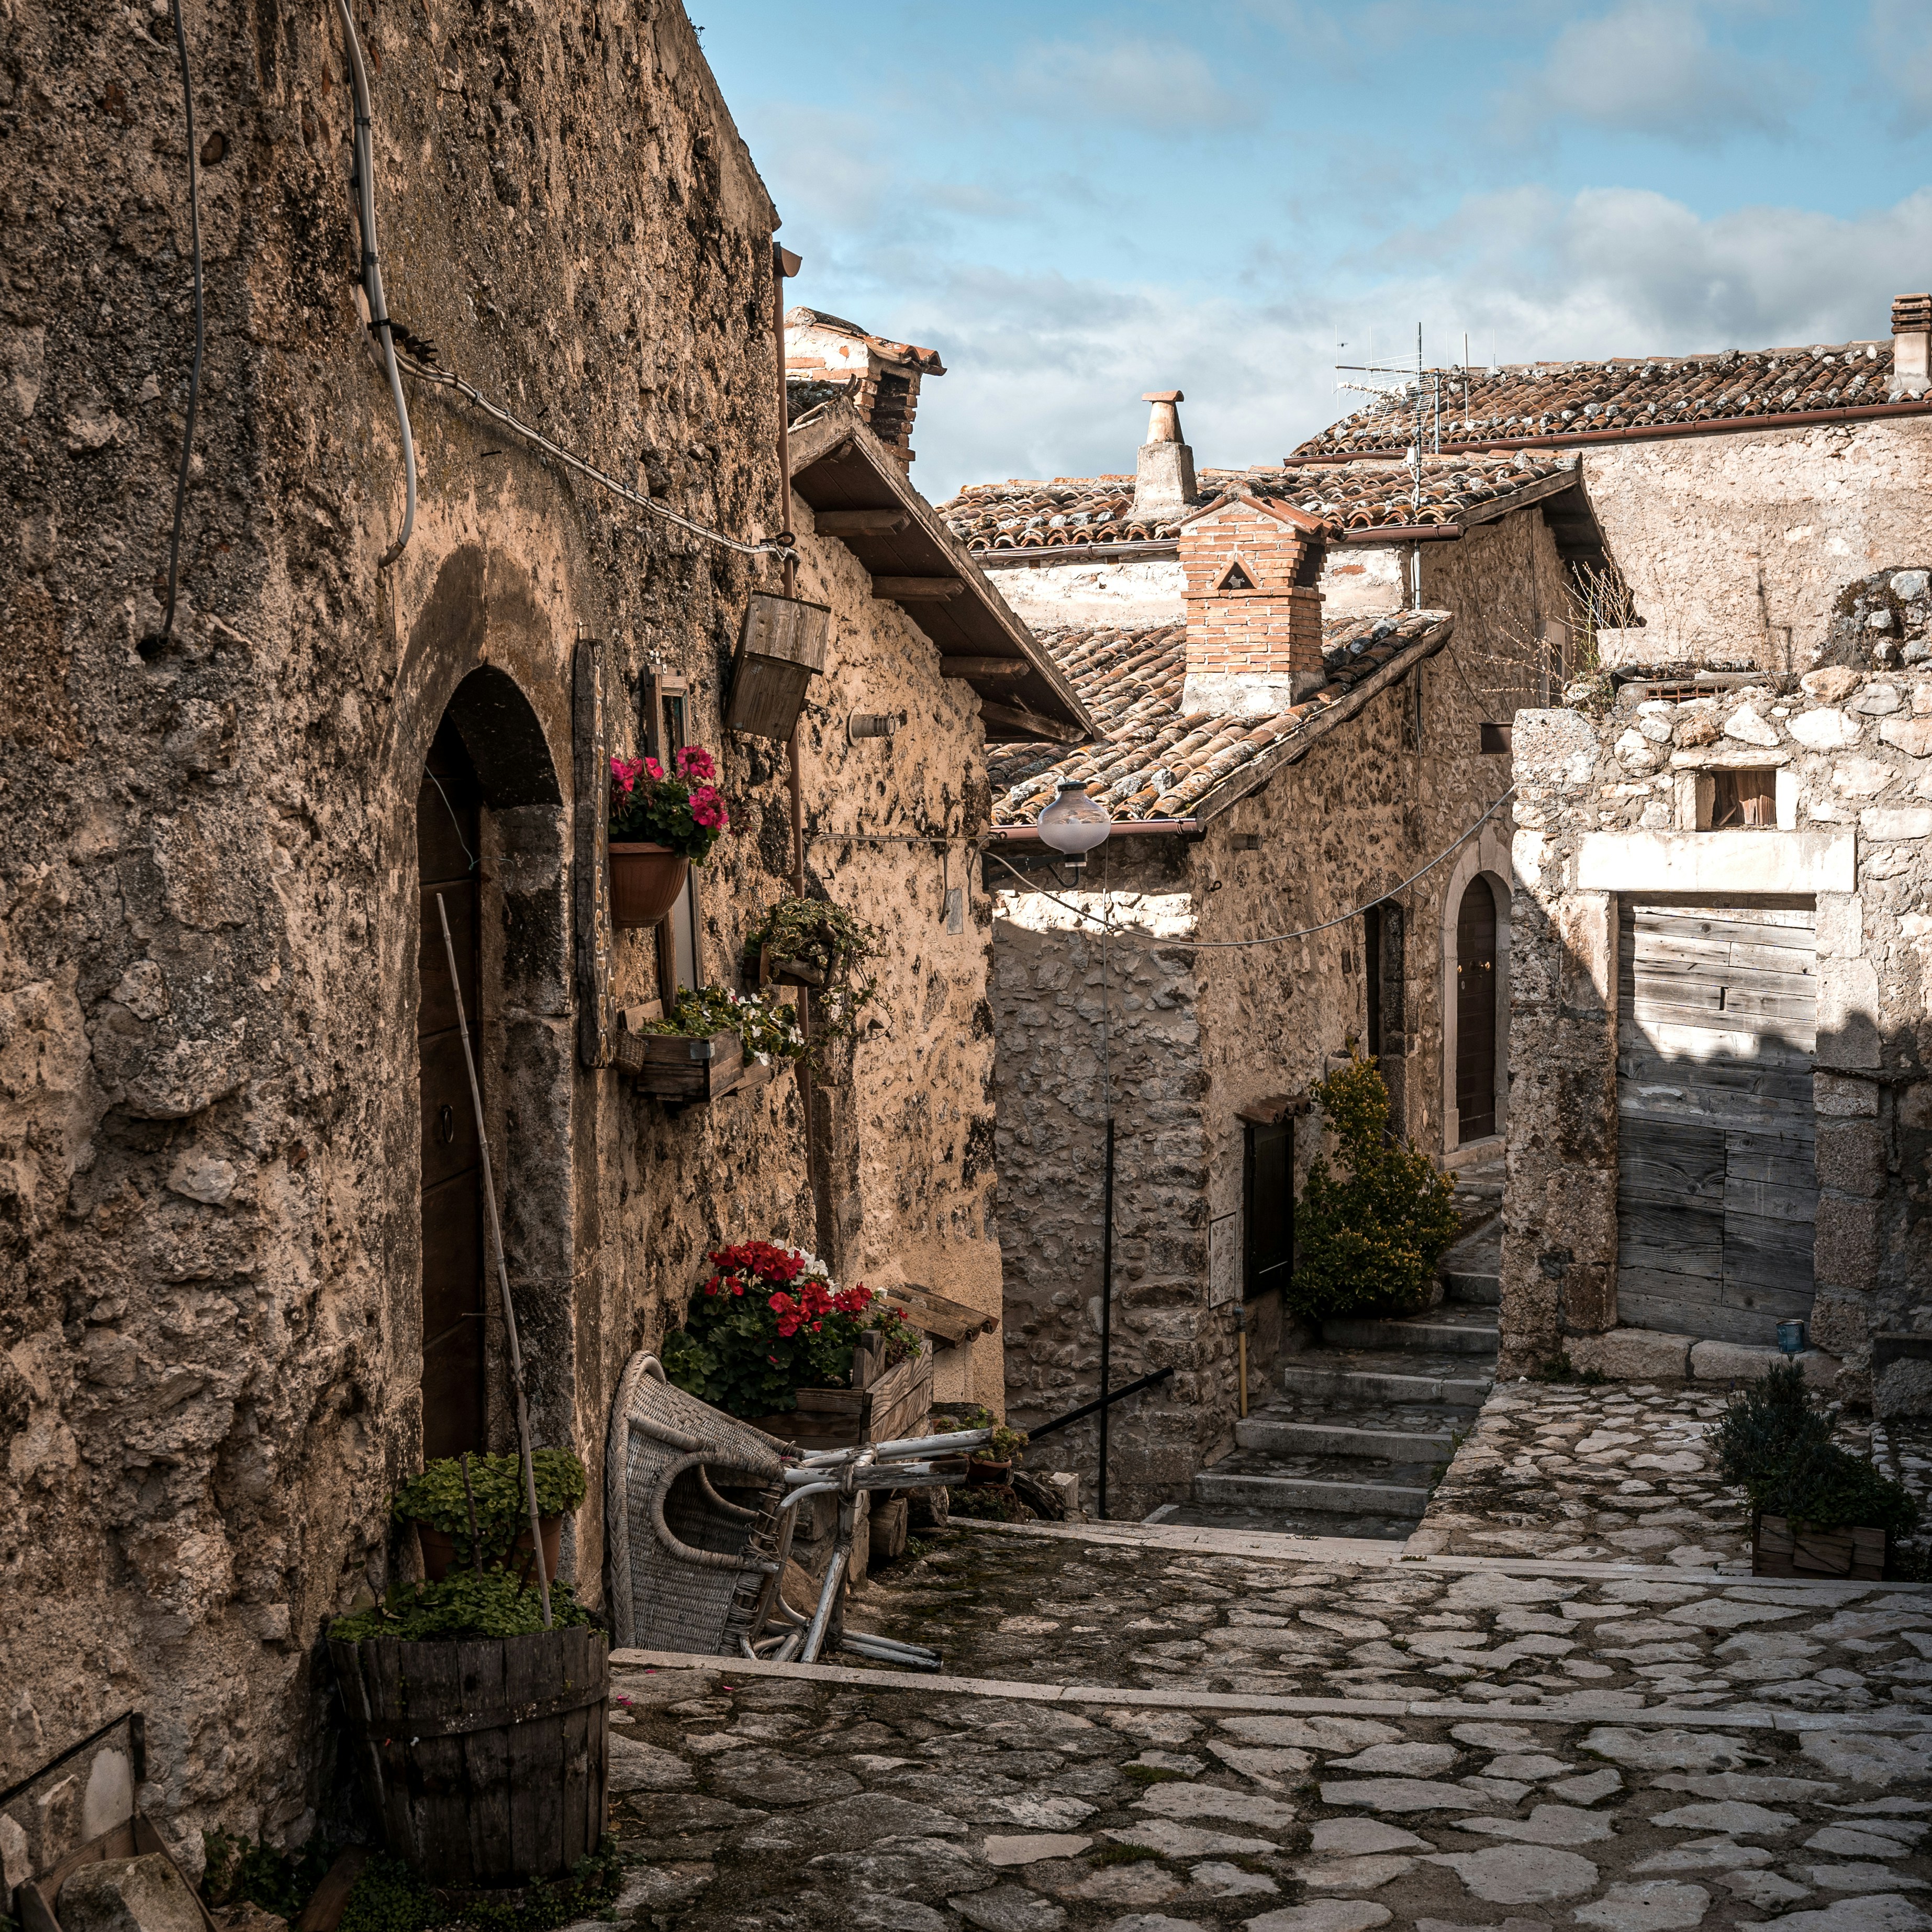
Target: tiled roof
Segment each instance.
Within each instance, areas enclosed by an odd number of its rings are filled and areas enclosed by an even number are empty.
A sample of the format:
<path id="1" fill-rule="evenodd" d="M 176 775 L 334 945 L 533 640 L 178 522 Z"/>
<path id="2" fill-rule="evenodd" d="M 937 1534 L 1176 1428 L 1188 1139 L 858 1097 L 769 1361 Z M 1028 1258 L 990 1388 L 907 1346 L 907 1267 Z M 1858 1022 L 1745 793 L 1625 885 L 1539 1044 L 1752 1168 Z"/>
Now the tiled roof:
<path id="1" fill-rule="evenodd" d="M 1433 440 L 1438 433 L 1434 406 L 1440 378 L 1441 441 L 1556 437 L 1674 424 L 1747 423 L 1755 417 L 1886 403 L 1893 346 L 1889 341 L 1673 357 L 1538 363 L 1486 370 L 1429 371 L 1424 376 L 1425 432 Z M 1405 450 L 1414 442 L 1415 401 L 1412 388 L 1406 394 L 1377 399 L 1303 443 L 1293 456 Z"/>
<path id="2" fill-rule="evenodd" d="M 1105 740 L 1066 752 L 1035 743 L 989 746 L 988 776 L 995 794 L 992 816 L 996 825 L 1031 824 L 1053 797 L 1063 776 L 1106 801 L 1116 820 L 1184 818 L 1229 776 L 1306 732 L 1354 687 L 1410 646 L 1446 638 L 1451 618 L 1447 612 L 1426 610 L 1332 619 L 1324 625 L 1328 680 L 1299 705 L 1265 720 L 1180 712 L 1186 670 L 1184 626 L 1175 624 L 1128 630 L 1102 626 L 1036 629 L 1036 634 L 1104 729 Z"/>
<path id="3" fill-rule="evenodd" d="M 1378 460 L 1355 464 L 1261 466 L 1245 470 L 1206 470 L 1198 478 L 1201 503 L 1237 488 L 1330 518 L 1349 531 L 1455 524 L 1496 514 L 1511 496 L 1574 470 L 1573 456 L 1526 452 L 1514 457 L 1424 457 L 1418 510 L 1413 472 L 1404 464 Z M 1178 520 L 1138 520 L 1132 519 L 1133 478 L 1122 476 L 970 486 L 938 508 L 940 514 L 974 552 L 1172 539 L 1177 533 Z"/>

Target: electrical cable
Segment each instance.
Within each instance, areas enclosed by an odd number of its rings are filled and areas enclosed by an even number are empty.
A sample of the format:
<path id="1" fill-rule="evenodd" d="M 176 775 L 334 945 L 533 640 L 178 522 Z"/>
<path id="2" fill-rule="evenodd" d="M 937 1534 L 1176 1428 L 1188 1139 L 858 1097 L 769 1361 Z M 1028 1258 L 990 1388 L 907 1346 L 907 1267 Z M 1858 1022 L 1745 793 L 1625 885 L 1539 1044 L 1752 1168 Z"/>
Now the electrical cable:
<path id="1" fill-rule="evenodd" d="M 536 448 L 582 474 L 619 497 L 700 538 L 742 554 L 785 558 L 795 554 L 791 543 L 782 540 L 752 542 L 738 539 L 685 517 L 656 500 L 632 490 L 595 466 L 565 449 L 491 400 L 454 372 L 427 365 L 404 354 L 398 359 L 401 370 L 414 379 L 456 390 L 500 424 Z"/>
<path id="2" fill-rule="evenodd" d="M 386 568 L 399 556 L 410 540 L 418 504 L 415 446 L 382 286 L 375 220 L 371 98 L 361 46 L 347 0 L 336 0 L 348 50 L 353 104 L 354 133 L 352 146 L 352 184 L 356 190 L 362 250 L 362 285 L 370 310 L 370 328 L 379 332 L 385 368 L 397 413 L 405 466 L 406 502 L 402 528 L 378 566 Z"/>
<path id="3" fill-rule="evenodd" d="M 1474 836 L 1515 794 L 1514 784 L 1490 806 L 1473 825 L 1415 872 L 1364 904 L 1318 924 L 1287 933 L 1236 940 L 1207 941 L 1165 938 L 1150 942 L 1142 950 L 1239 950 L 1284 943 L 1312 936 L 1358 918 L 1374 905 L 1394 898 L 1432 870 Z M 1070 911 L 1090 926 L 1106 931 L 1107 924 L 1082 908 L 1051 892 L 1040 892 L 1027 876 L 997 854 L 982 850 L 982 856 L 992 856 L 1029 890 Z"/>
<path id="4" fill-rule="evenodd" d="M 171 635 L 176 607 L 181 540 L 205 347 L 205 315 L 202 256 L 199 230 L 198 176 L 199 153 L 195 138 L 191 76 L 180 0 L 175 0 L 172 10 L 182 84 L 188 155 L 195 338 L 173 516 L 166 604 L 158 642 L 164 646 Z"/>

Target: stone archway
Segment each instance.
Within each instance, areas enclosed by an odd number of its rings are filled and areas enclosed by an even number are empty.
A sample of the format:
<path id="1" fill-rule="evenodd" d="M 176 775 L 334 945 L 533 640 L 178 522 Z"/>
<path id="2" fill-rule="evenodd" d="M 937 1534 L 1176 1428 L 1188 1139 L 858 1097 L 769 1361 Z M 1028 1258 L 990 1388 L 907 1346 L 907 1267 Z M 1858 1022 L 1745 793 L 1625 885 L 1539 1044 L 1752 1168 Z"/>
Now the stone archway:
<path id="1" fill-rule="evenodd" d="M 1442 1147 L 1444 1159 L 1452 1161 L 1465 1148 L 1487 1147 L 1499 1150 L 1508 1118 L 1508 1053 L 1512 868 L 1505 838 L 1491 825 L 1462 848 L 1444 885 L 1440 921 Z M 1490 1056 L 1493 1112 L 1486 1132 L 1474 1137 L 1464 1132 L 1459 1096 L 1458 1063 L 1463 1058 L 1460 1012 L 1463 1000 L 1460 929 L 1472 886 L 1486 886 L 1493 905 L 1493 926 L 1485 936 L 1492 938 L 1492 1048 Z"/>

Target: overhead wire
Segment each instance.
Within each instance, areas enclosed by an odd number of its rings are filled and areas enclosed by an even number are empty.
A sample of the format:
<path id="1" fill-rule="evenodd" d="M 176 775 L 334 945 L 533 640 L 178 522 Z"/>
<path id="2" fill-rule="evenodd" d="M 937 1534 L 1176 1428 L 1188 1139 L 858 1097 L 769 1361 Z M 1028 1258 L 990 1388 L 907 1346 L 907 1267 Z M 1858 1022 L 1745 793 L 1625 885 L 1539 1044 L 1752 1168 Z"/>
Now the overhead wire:
<path id="1" fill-rule="evenodd" d="M 1241 940 L 1216 941 L 1163 938 L 1148 942 L 1142 950 L 1239 950 L 1277 944 L 1310 937 L 1357 919 L 1375 905 L 1394 898 L 1432 870 L 1474 836 L 1513 797 L 1516 787 L 1512 785 L 1490 804 L 1474 824 L 1416 872 L 1361 905 L 1314 926 L 1288 932 Z M 982 849 L 982 858 L 991 856 L 1031 891 L 1071 912 L 1089 926 L 1102 930 L 1104 945 L 1110 943 L 1111 907 L 1106 919 L 1096 919 L 1086 909 L 1054 893 L 1039 890 L 1029 878 L 998 854 Z"/>
<path id="2" fill-rule="evenodd" d="M 397 415 L 404 461 L 406 497 L 404 523 L 394 542 L 380 561 L 386 568 L 400 556 L 410 540 L 417 508 L 417 479 L 414 443 L 382 284 L 375 218 L 371 99 L 366 68 L 348 0 L 336 0 L 348 51 L 353 104 L 352 182 L 356 190 L 361 242 L 362 285 L 369 308 L 370 327 L 376 332 Z"/>
<path id="3" fill-rule="evenodd" d="M 172 11 L 183 91 L 188 160 L 195 338 L 174 507 L 165 609 L 158 639 L 164 646 L 171 636 L 177 604 L 181 541 L 205 349 L 205 320 L 203 264 L 199 227 L 198 150 L 195 136 L 192 83 L 181 0 L 174 0 Z"/>
<path id="4" fill-rule="evenodd" d="M 405 353 L 397 359 L 401 370 L 415 380 L 456 390 L 494 420 L 536 448 L 580 473 L 621 499 L 699 538 L 742 554 L 784 557 L 793 554 L 793 545 L 782 540 L 747 541 L 736 538 L 680 514 L 657 500 L 629 489 L 599 468 L 573 454 L 521 420 L 454 372 L 422 362 Z"/>

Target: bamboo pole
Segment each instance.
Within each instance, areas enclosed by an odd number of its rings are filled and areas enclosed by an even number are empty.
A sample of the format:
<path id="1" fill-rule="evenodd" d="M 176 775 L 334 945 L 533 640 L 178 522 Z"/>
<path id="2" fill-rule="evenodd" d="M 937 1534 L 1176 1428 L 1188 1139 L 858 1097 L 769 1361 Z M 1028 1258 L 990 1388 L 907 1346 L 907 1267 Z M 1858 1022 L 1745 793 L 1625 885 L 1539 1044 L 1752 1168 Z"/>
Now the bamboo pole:
<path id="1" fill-rule="evenodd" d="M 550 1580 L 547 1573 L 534 1476 L 534 1465 L 517 1322 L 509 1286 L 494 1195 L 492 1168 L 478 1083 L 474 1064 L 452 937 L 442 893 L 438 892 L 436 902 L 478 1137 L 488 1223 L 496 1263 L 507 1331 L 536 1570 L 540 1587 L 543 1627 L 552 1628 Z"/>

